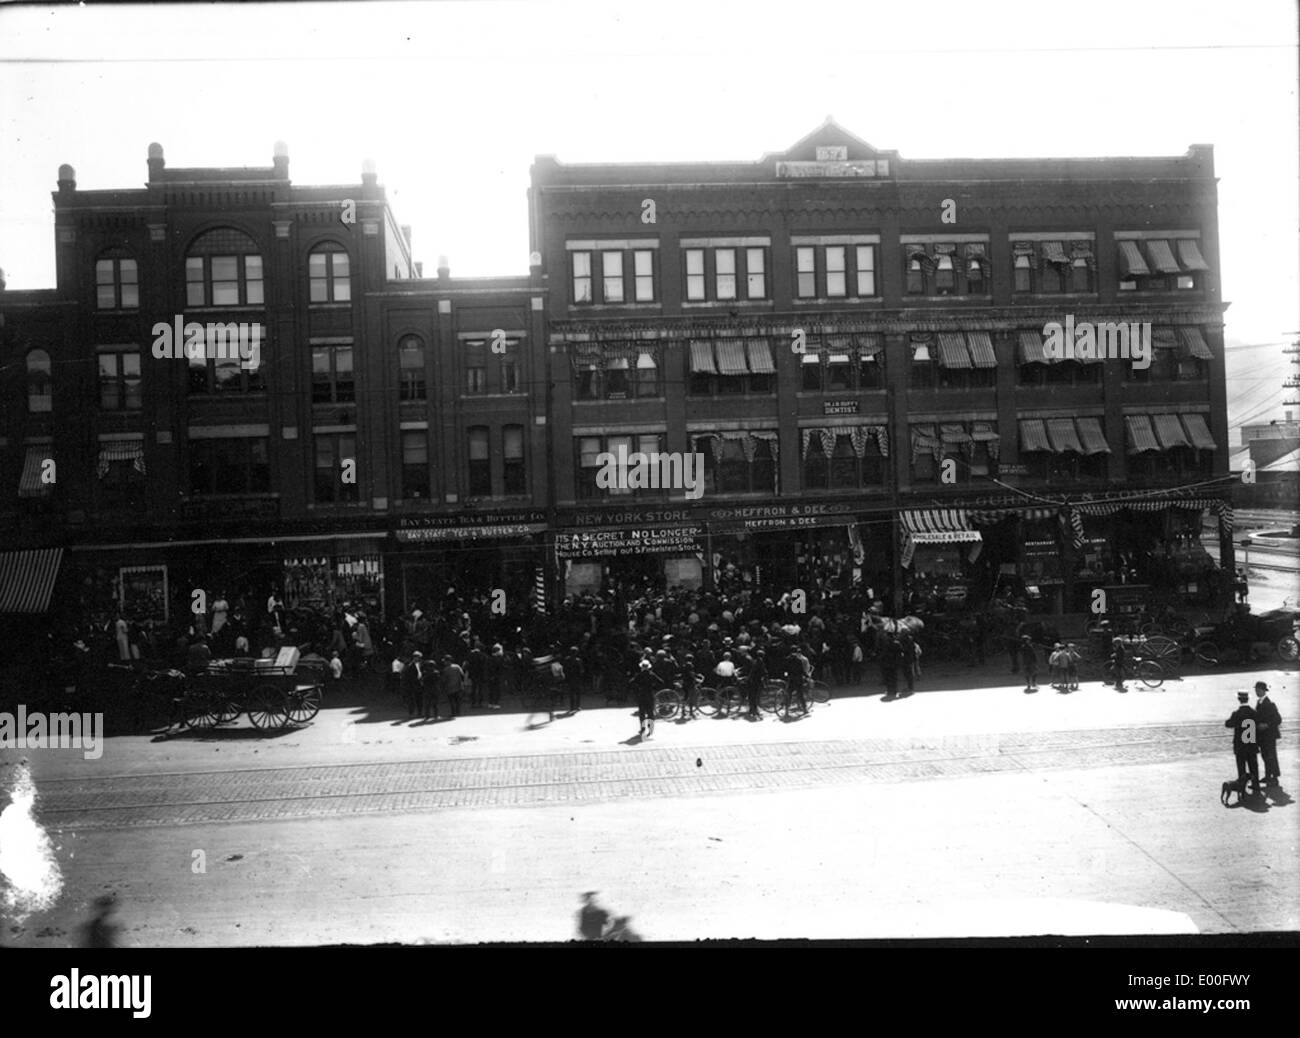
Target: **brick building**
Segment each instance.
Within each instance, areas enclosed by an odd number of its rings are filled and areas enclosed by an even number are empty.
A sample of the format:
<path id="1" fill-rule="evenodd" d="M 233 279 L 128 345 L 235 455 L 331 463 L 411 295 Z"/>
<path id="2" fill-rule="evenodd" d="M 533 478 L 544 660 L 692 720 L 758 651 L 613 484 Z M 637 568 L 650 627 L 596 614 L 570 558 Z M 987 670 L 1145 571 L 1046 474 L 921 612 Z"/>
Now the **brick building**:
<path id="1" fill-rule="evenodd" d="M 915 160 L 875 149 L 830 121 L 786 151 L 754 162 L 571 166 L 543 156 L 533 165 L 530 201 L 531 270 L 515 278 L 423 278 L 372 169 L 352 186 L 295 187 L 282 145 L 268 169 L 170 169 L 152 144 L 143 189 L 78 191 L 71 167 L 61 167 L 55 200 L 57 287 L 1 294 L 0 518 L 18 531 L 3 562 L 8 609 L 38 609 L 51 592 L 67 608 L 177 617 L 196 588 L 259 599 L 276 589 L 293 605 L 360 600 L 391 613 L 432 601 L 447 588 L 525 594 L 542 578 L 554 593 L 632 582 L 785 586 L 861 581 L 901 603 L 912 591 L 975 604 L 1014 579 L 1043 611 L 1081 611 L 1095 588 L 1157 584 L 1204 591 L 1203 524 L 1230 520 L 1215 178 L 1209 146 L 1172 159 Z M 599 487 L 597 456 L 619 449 L 702 454 L 704 493 Z M 1055 360 L 1042 333 L 1050 325 L 1150 324 L 1151 359 Z M 202 322 L 194 356 L 156 356 L 160 323 L 177 343 Z M 257 359 L 228 349 L 230 337 L 258 343 Z M 1231 537 L 1220 538 L 1221 563 L 1232 566 Z"/>

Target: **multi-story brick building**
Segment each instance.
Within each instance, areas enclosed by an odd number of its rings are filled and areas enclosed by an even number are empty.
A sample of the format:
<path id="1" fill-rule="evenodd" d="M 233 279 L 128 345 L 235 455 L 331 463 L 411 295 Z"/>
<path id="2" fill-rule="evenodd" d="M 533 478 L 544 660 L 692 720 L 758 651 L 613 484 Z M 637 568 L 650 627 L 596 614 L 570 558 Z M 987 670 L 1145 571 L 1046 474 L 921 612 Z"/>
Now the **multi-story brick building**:
<path id="1" fill-rule="evenodd" d="M 0 422 L 0 510 L 19 532 L 5 565 L 12 609 L 38 606 L 60 571 L 61 603 L 173 616 L 194 590 L 284 594 L 291 603 L 359 598 L 399 611 L 457 589 L 530 588 L 541 571 L 558 592 L 632 578 L 688 585 L 735 581 L 786 587 L 862 580 L 884 597 L 922 586 L 955 601 L 984 597 L 1009 576 L 1037 589 L 1040 609 L 1080 611 L 1095 587 L 1159 582 L 1203 589 L 1202 521 L 1226 510 L 1227 442 L 1215 181 L 1210 147 L 1163 159 L 910 160 L 876 149 L 829 122 L 785 152 L 739 163 L 574 166 L 539 157 L 531 172 L 531 271 L 503 279 L 423 278 L 372 170 L 356 186 L 294 187 L 282 146 L 269 169 L 169 169 L 153 144 L 144 189 L 84 192 L 65 165 L 55 196 L 57 288 L 0 294 L 5 407 Z M 705 492 L 603 489 L 597 482 L 598 455 L 619 449 L 702 454 Z M 1055 361 L 1044 348 L 1045 326 L 1128 322 L 1152 325 L 1150 367 L 1122 359 Z M 205 355 L 228 324 L 259 336 L 260 356 L 155 357 L 159 329 L 201 322 Z"/>

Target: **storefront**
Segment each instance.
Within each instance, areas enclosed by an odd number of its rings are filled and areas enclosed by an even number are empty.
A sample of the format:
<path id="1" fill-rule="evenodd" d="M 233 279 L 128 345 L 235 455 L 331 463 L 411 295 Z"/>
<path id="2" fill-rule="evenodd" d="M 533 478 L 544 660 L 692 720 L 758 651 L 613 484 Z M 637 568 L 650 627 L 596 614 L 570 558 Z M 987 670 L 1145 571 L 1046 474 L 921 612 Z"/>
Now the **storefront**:
<path id="1" fill-rule="evenodd" d="M 704 585 L 707 548 L 704 526 L 696 522 L 656 527 L 630 527 L 564 532 L 555 534 L 553 551 L 565 596 L 612 587 L 638 591 L 648 589 L 656 592 L 673 587 L 695 589 Z"/>

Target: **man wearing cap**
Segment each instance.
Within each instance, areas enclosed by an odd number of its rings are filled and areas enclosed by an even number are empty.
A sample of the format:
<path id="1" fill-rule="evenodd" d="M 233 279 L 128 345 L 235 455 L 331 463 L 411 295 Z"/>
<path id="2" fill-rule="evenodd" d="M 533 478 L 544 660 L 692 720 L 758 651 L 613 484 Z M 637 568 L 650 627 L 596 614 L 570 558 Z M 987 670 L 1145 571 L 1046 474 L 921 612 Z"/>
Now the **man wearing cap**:
<path id="1" fill-rule="evenodd" d="M 643 659 L 638 665 L 638 671 L 631 681 L 636 699 L 640 724 L 640 737 L 646 741 L 653 735 L 655 702 L 655 693 L 660 687 L 649 660 Z"/>
<path id="2" fill-rule="evenodd" d="M 1248 775 L 1253 788 L 1252 796 L 1260 793 L 1258 770 L 1258 720 L 1255 712 L 1249 705 L 1247 692 L 1237 692 L 1237 699 L 1239 704 L 1224 726 L 1233 729 L 1233 748 L 1242 796 L 1246 791 L 1246 779 Z"/>
<path id="3" fill-rule="evenodd" d="M 1255 711 L 1258 724 L 1258 744 L 1264 764 L 1264 784 L 1272 786 L 1278 784 L 1280 773 L 1277 757 L 1277 743 L 1280 733 L 1281 717 L 1277 705 L 1268 697 L 1269 687 L 1264 681 L 1255 683 L 1256 702 Z"/>

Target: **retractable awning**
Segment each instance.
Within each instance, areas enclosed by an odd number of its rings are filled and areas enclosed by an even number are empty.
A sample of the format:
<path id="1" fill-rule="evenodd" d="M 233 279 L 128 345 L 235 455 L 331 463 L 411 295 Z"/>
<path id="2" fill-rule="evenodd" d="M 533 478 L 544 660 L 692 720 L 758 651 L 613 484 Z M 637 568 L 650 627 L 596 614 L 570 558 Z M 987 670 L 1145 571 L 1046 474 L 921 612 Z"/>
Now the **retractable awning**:
<path id="1" fill-rule="evenodd" d="M 1022 330 L 1019 334 L 1019 352 L 1021 364 L 1038 363 L 1049 363 L 1050 359 L 1046 356 L 1044 343 L 1040 332 L 1036 330 Z"/>
<path id="2" fill-rule="evenodd" d="M 712 346 L 712 342 L 696 340 L 691 342 L 691 372 L 697 374 L 716 374 Z"/>
<path id="3" fill-rule="evenodd" d="M 872 334 L 864 334 L 855 337 L 861 359 L 873 357 L 883 351 L 883 344 L 879 336 Z"/>
<path id="4" fill-rule="evenodd" d="M 1217 445 L 1209 429 L 1204 416 L 1200 414 L 1183 414 L 1181 419 L 1192 447 L 1199 449 L 1216 450 Z"/>
<path id="5" fill-rule="evenodd" d="M 1061 242 L 1057 241 L 1043 241 L 1041 245 L 1042 258 L 1047 262 L 1057 264 L 1068 264 L 1069 260 L 1065 253 Z"/>
<path id="6" fill-rule="evenodd" d="M 989 334 L 984 331 L 975 331 L 967 334 L 967 344 L 972 361 L 976 368 L 997 368 L 997 360 Z"/>
<path id="7" fill-rule="evenodd" d="M 1157 441 L 1148 416 L 1142 415 L 1131 415 L 1126 417 L 1126 426 L 1128 438 L 1128 454 L 1135 454 L 1147 451 L 1160 451 L 1161 447 Z"/>
<path id="8" fill-rule="evenodd" d="M 28 613 L 39 614 L 47 611 L 64 549 L 52 549 L 40 549 L 0 553 L 0 613 Z"/>
<path id="9" fill-rule="evenodd" d="M 1156 271 L 1163 274 L 1176 274 L 1180 272 L 1180 268 L 1174 257 L 1168 241 L 1156 239 L 1147 241 L 1147 250 Z"/>
<path id="10" fill-rule="evenodd" d="M 1208 265 L 1200 253 L 1197 241 L 1190 239 L 1179 239 L 1176 243 L 1179 257 L 1185 270 L 1190 271 L 1209 271 Z"/>
<path id="11" fill-rule="evenodd" d="M 938 337 L 939 355 L 940 366 L 950 369 L 968 369 L 973 367 L 964 337 L 959 333 L 940 333 Z"/>
<path id="12" fill-rule="evenodd" d="M 102 479 L 107 473 L 113 462 L 129 461 L 140 474 L 146 474 L 142 441 L 111 441 L 101 443 L 98 455 L 97 474 Z"/>
<path id="13" fill-rule="evenodd" d="M 971 528 L 966 510 L 958 509 L 927 509 L 901 512 L 904 532 L 917 544 L 938 543 L 955 543 L 981 541 L 982 536 L 980 532 Z"/>
<path id="14" fill-rule="evenodd" d="M 1152 416 L 1153 423 L 1156 435 L 1163 449 L 1167 450 L 1176 447 L 1187 447 L 1191 446 L 1177 414 L 1158 414 Z"/>
<path id="15" fill-rule="evenodd" d="M 1181 328 L 1185 356 L 1201 360 L 1213 360 L 1214 356 L 1198 327 L 1191 326 Z"/>
<path id="16" fill-rule="evenodd" d="M 971 442 L 972 438 L 962 425 L 958 424 L 943 424 L 940 428 L 940 437 L 943 443 L 947 444 L 956 443 L 966 443 Z"/>
<path id="17" fill-rule="evenodd" d="M 1106 439 L 1099 419 L 1094 417 L 1084 417 L 1076 419 L 1076 423 L 1083 449 L 1083 453 L 1090 455 L 1102 453 L 1112 453 Z"/>
<path id="18" fill-rule="evenodd" d="M 1024 419 L 1019 422 L 1020 440 L 1020 449 L 1027 452 L 1052 450 L 1048 439 L 1043 421 L 1036 419 Z"/>
<path id="19" fill-rule="evenodd" d="M 721 340 L 716 343 L 717 348 L 718 374 L 723 375 L 743 375 L 748 373 L 744 350 L 741 342 L 734 340 Z"/>
<path id="20" fill-rule="evenodd" d="M 1145 276 L 1151 273 L 1142 257 L 1136 242 L 1128 239 L 1118 242 L 1121 273 L 1126 277 L 1133 276 Z"/>
<path id="21" fill-rule="evenodd" d="M 1074 420 L 1070 418 L 1046 419 L 1046 427 L 1049 441 L 1056 452 L 1071 451 L 1081 454 L 1085 453 L 1076 431 Z"/>
<path id="22" fill-rule="evenodd" d="M 39 496 L 49 491 L 50 484 L 43 482 L 41 477 L 45 468 L 45 462 L 53 457 L 52 447 L 46 445 L 28 445 L 26 450 L 23 469 L 20 477 L 19 490 L 19 497 L 30 497 Z"/>
<path id="23" fill-rule="evenodd" d="M 768 340 L 761 338 L 746 340 L 746 347 L 750 371 L 755 374 L 775 374 L 775 367 Z"/>

